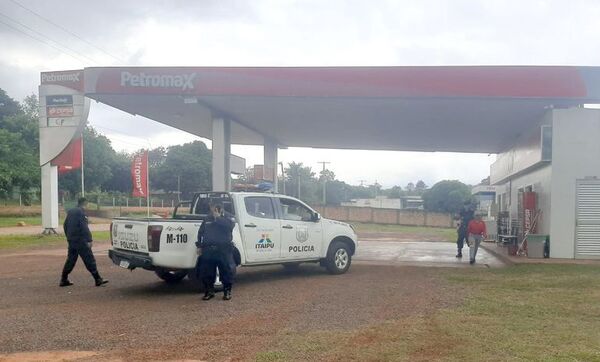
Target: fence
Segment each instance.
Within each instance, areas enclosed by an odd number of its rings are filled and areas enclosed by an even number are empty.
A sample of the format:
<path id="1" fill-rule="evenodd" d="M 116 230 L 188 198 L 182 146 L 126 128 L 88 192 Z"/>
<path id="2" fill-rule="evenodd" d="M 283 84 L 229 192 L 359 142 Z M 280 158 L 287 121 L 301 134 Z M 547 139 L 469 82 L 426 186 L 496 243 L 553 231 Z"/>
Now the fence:
<path id="1" fill-rule="evenodd" d="M 148 207 L 148 200 L 145 198 L 136 198 L 117 195 L 110 195 L 102 194 L 100 195 L 90 195 L 87 197 L 89 201 L 100 207 Z M 151 208 L 155 207 L 166 208 L 164 207 L 173 208 L 179 203 L 176 199 L 170 198 L 162 198 L 152 196 L 149 202 Z"/>
<path id="2" fill-rule="evenodd" d="M 338 207 L 330 207 L 316 206 L 315 209 L 321 213 L 326 218 L 342 221 L 382 224 L 391 224 L 411 226 L 440 227 L 446 228 L 455 226 L 452 214 L 428 212 L 421 210 L 409 210 L 387 209 L 364 207 L 350 207 L 346 206 Z"/>

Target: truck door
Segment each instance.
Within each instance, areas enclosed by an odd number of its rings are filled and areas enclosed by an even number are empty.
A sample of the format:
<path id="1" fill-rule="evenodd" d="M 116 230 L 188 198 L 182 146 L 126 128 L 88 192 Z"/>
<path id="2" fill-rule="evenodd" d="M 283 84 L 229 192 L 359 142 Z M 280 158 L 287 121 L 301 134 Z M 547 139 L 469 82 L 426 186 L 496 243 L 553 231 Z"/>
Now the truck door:
<path id="1" fill-rule="evenodd" d="M 322 223 L 318 220 L 314 219 L 315 212 L 303 204 L 293 199 L 281 197 L 274 198 L 277 202 L 281 219 L 282 258 L 288 260 L 318 258 L 321 254 L 321 250 L 323 242 Z"/>
<path id="2" fill-rule="evenodd" d="M 242 238 L 247 260 L 251 262 L 271 260 L 276 260 L 280 258 L 281 242 L 280 220 L 276 218 L 275 210 L 275 206 L 271 197 L 267 196 L 248 196 L 244 198 L 245 212 L 240 212 L 240 224 L 239 226 L 242 233 Z"/>

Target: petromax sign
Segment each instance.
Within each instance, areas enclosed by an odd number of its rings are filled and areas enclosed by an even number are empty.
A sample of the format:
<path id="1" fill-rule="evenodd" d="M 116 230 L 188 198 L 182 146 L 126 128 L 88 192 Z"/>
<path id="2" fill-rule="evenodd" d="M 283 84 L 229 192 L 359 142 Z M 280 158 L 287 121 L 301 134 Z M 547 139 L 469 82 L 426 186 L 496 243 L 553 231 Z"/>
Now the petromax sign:
<path id="1" fill-rule="evenodd" d="M 122 71 L 120 74 L 120 83 L 121 87 L 161 88 L 175 88 L 180 89 L 183 91 L 194 89 L 194 85 L 193 81 L 196 77 L 196 73 L 183 74 L 177 75 L 150 75 L 143 72 L 135 73 L 131 73 L 127 71 Z"/>

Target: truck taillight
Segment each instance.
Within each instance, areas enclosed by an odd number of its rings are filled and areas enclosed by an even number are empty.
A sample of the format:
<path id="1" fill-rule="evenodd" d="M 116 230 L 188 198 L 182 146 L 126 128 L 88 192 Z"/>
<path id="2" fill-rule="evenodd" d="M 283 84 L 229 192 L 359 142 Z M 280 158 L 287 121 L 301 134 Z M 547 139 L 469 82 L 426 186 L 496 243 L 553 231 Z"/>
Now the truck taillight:
<path id="1" fill-rule="evenodd" d="M 110 236 L 111 245 L 113 245 L 113 222 L 111 222 L 110 225 L 110 230 L 109 228 Z"/>
<path id="2" fill-rule="evenodd" d="M 150 225 L 152 226 L 148 226 L 148 231 L 147 235 L 148 239 L 148 251 L 151 252 L 156 252 L 160 251 L 160 239 L 163 227 L 159 225 Z"/>

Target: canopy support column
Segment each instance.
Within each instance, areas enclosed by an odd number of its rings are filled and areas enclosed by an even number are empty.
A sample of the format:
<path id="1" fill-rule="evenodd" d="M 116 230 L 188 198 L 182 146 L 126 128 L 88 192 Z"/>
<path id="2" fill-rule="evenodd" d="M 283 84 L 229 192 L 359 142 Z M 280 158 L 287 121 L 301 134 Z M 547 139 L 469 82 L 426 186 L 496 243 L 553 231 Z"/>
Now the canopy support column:
<path id="1" fill-rule="evenodd" d="M 45 234 L 56 234 L 59 222 L 58 188 L 58 166 L 52 166 L 50 161 L 41 167 L 41 180 L 42 202 L 42 225 L 44 229 L 42 233 Z"/>
<path id="2" fill-rule="evenodd" d="M 231 187 L 230 156 L 231 152 L 231 125 L 230 121 L 220 118 L 213 118 L 212 123 L 212 191 L 230 191 Z"/>
<path id="3" fill-rule="evenodd" d="M 278 192 L 277 168 L 278 164 L 278 144 L 272 140 L 268 139 L 265 139 L 263 148 L 264 152 L 264 173 L 263 171 L 265 180 L 273 182 L 273 191 Z"/>

